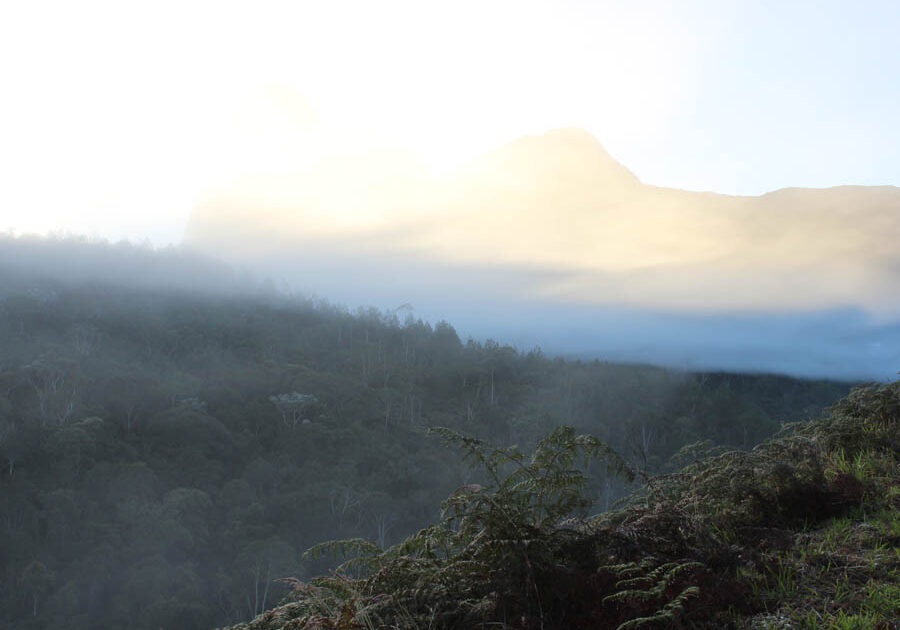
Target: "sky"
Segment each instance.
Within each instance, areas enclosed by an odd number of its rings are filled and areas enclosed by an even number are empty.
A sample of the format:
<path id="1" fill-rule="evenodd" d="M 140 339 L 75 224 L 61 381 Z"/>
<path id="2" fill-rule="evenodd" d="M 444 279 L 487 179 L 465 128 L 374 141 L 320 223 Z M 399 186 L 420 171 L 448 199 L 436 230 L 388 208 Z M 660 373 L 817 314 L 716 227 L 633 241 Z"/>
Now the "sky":
<path id="1" fill-rule="evenodd" d="M 751 196 L 787 186 L 900 184 L 900 2 L 802 1 L 700 1 L 406 2 L 88 2 L 9 2 L 0 7 L 0 73 L 4 95 L 0 103 L 0 231 L 76 233 L 164 245 L 179 243 L 194 203 L 244 174 L 301 170 L 329 156 L 378 152 L 417 162 L 442 174 L 507 141 L 559 127 L 582 126 L 646 184 Z"/>

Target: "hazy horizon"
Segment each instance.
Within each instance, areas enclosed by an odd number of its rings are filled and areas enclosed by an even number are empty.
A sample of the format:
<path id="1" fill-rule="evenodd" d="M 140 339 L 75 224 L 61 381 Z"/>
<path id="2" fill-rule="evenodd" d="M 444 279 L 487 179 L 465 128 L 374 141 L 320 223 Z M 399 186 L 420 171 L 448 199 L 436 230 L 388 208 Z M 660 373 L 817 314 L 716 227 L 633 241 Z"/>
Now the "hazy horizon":
<path id="1" fill-rule="evenodd" d="M 900 48 L 893 37 L 900 25 L 900 6 L 890 2 L 681 2 L 507 2 L 442 5 L 399 0 L 373 5 L 351 1 L 317 5 L 275 2 L 249 8 L 208 2 L 129 8 L 99 1 L 47 10 L 26 3 L 4 9 L 0 41 L 13 97 L 0 104 L 0 165 L 7 181 L 0 193 L 0 231 L 71 234 L 196 250 L 290 288 L 345 303 L 390 308 L 409 302 L 428 320 L 446 319 L 472 334 L 579 355 L 814 374 L 894 375 L 900 363 L 894 328 L 900 323 L 900 168 Z"/>
<path id="2" fill-rule="evenodd" d="M 424 301 L 406 302 L 411 290 L 429 278 L 408 278 L 378 290 L 373 280 L 393 271 L 383 259 L 359 271 L 356 281 L 342 286 L 308 284 L 302 292 L 259 267 L 255 270 L 224 265 L 210 258 L 177 248 L 158 249 L 82 238 L 13 238 L 0 236 L 0 270 L 14 270 L 19 279 L 31 277 L 48 279 L 74 287 L 108 284 L 134 291 L 174 291 L 268 300 L 295 295 L 349 309 L 374 307 L 383 312 L 397 311 L 401 320 L 407 315 L 435 324 L 444 320 L 454 326 L 462 339 L 472 338 L 482 342 L 490 338 L 524 352 L 539 348 L 549 355 L 577 359 L 656 365 L 684 370 L 782 374 L 801 377 L 846 380 L 891 380 L 900 364 L 900 324 L 874 321 L 858 309 L 831 309 L 817 312 L 704 315 L 643 309 L 589 307 L 497 299 L 485 291 L 512 279 L 498 270 L 475 290 L 459 292 L 472 276 L 464 270 L 445 279 L 456 287 L 451 299 L 429 294 Z"/>

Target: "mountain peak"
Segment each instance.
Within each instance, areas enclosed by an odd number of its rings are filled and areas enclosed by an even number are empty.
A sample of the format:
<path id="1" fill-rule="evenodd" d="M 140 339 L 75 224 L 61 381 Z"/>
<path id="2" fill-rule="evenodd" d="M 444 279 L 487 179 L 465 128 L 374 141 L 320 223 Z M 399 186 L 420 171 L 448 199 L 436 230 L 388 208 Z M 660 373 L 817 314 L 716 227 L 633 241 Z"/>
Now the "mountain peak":
<path id="1" fill-rule="evenodd" d="M 631 186 L 639 183 L 637 177 L 611 156 L 594 136 L 580 127 L 555 128 L 542 134 L 523 136 L 504 145 L 479 160 L 481 166 L 494 173 L 499 171 L 527 178 L 563 178 L 568 181 L 574 178 L 603 185 Z"/>
<path id="2" fill-rule="evenodd" d="M 535 137 L 550 141 L 565 142 L 580 142 L 590 144 L 601 145 L 596 137 L 586 130 L 580 127 L 564 127 L 552 129 Z"/>

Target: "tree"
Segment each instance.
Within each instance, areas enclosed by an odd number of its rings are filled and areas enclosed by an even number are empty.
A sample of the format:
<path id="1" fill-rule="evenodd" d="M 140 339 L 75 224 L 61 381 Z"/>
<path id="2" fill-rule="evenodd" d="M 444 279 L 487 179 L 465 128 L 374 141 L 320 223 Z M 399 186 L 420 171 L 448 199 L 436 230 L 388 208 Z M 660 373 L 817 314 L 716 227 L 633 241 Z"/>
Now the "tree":
<path id="1" fill-rule="evenodd" d="M 64 477 L 77 478 L 86 466 L 91 463 L 95 447 L 95 440 L 89 425 L 82 426 L 63 426 L 52 432 L 47 440 L 46 448 L 48 453 L 54 456 L 55 465 L 63 472 Z M 102 421 L 98 417 L 97 421 L 102 425 Z"/>
<path id="2" fill-rule="evenodd" d="M 14 469 L 17 456 L 15 445 L 17 435 L 15 426 L 12 421 L 6 418 L 0 417 L 0 452 L 3 453 L 7 463 L 8 473 L 11 478 L 14 473 Z"/>
<path id="3" fill-rule="evenodd" d="M 52 588 L 56 580 L 56 573 L 50 569 L 43 563 L 39 561 L 33 561 L 26 566 L 23 570 L 20 578 L 23 589 L 28 593 L 32 603 L 32 615 L 37 616 L 38 612 L 39 602 Z"/>
<path id="4" fill-rule="evenodd" d="M 281 415 L 285 427 L 293 430 L 304 420 L 311 406 L 317 402 L 316 396 L 309 394 L 303 394 L 295 392 L 269 396 L 269 399 L 276 407 Z"/>
<path id="5" fill-rule="evenodd" d="M 251 619 L 265 610 L 271 597 L 270 592 L 274 579 L 285 577 L 296 572 L 297 566 L 297 553 L 291 545 L 275 535 L 269 539 L 251 542 L 242 549 L 237 559 L 237 566 L 244 588 L 244 598 L 248 615 Z"/>
<path id="6" fill-rule="evenodd" d="M 74 364 L 66 360 L 43 357 L 28 365 L 25 370 L 28 382 L 36 396 L 39 418 L 42 425 L 50 424 L 63 425 L 73 418 L 79 402 L 79 392 L 77 374 Z"/>

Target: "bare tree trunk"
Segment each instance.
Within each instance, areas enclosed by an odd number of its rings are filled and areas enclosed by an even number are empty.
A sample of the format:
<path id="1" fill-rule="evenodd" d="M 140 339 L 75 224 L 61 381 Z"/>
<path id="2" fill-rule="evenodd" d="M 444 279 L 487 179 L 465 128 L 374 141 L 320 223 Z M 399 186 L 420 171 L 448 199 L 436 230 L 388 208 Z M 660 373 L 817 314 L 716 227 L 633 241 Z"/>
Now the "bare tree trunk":
<path id="1" fill-rule="evenodd" d="M 259 566 L 258 561 L 255 568 L 254 585 L 254 605 L 253 614 L 254 618 L 258 613 L 259 599 Z"/>
<path id="2" fill-rule="evenodd" d="M 271 582 L 271 563 L 267 563 L 265 587 L 263 595 L 262 604 L 260 611 L 261 612 L 265 611 L 266 607 L 268 593 Z"/>
<path id="3" fill-rule="evenodd" d="M 490 373 L 490 404 L 492 407 L 495 403 L 495 396 L 494 373 L 493 368 Z"/>
<path id="4" fill-rule="evenodd" d="M 376 516 L 376 533 L 378 540 L 379 547 L 383 549 L 386 547 L 387 535 L 391 525 L 391 520 L 392 520 L 388 514 L 381 513 Z"/>

